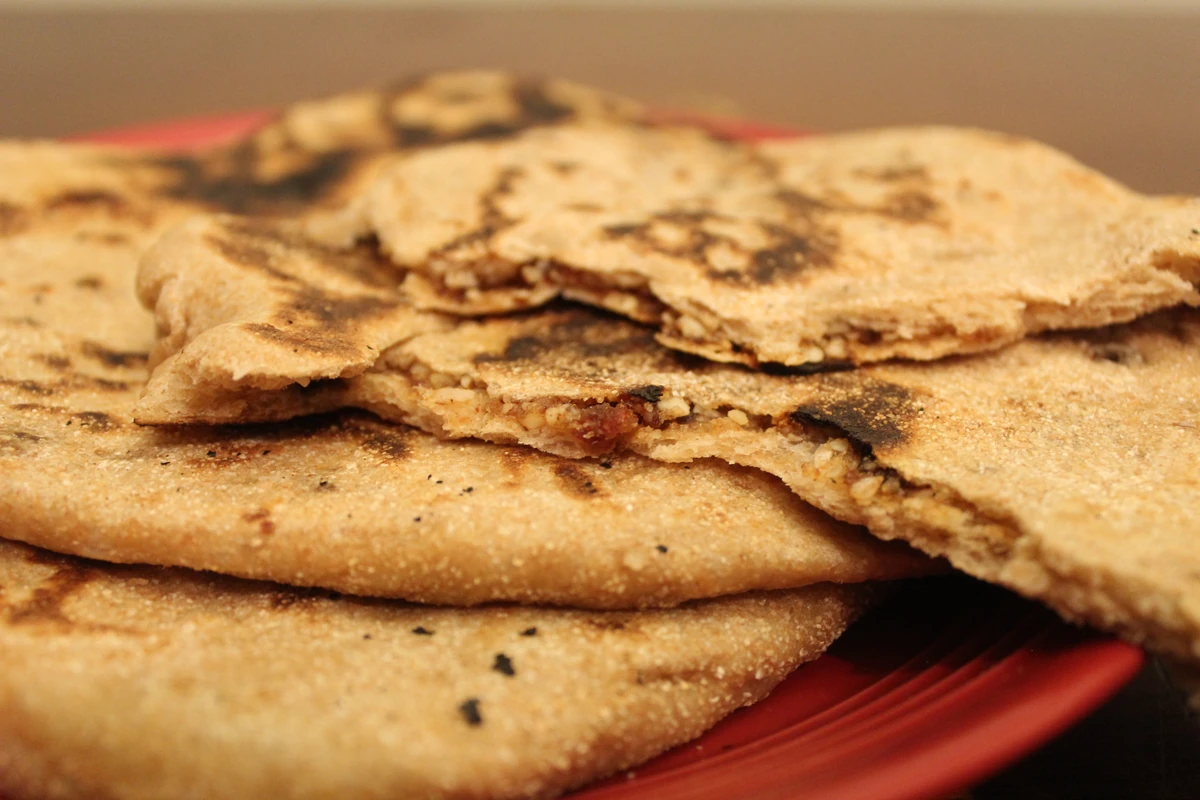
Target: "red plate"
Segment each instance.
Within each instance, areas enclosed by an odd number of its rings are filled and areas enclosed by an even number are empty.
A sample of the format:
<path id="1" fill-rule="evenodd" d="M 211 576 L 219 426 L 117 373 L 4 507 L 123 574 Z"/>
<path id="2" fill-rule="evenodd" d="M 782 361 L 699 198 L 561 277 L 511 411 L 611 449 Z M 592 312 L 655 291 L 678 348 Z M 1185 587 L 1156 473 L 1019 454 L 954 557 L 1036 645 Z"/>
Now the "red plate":
<path id="1" fill-rule="evenodd" d="M 990 775 L 1047 741 L 1104 701 L 1138 672 L 1144 654 L 1133 646 L 1065 625 L 1047 610 L 998 589 L 958 576 L 912 582 L 861 621 L 822 658 L 797 670 L 766 701 L 734 714 L 701 738 L 639 768 L 572 795 L 574 800 L 660 800 L 707 798 L 836 800 L 939 800 Z M 234 138 L 261 123 L 268 115 L 257 113 L 163 124 L 92 135 L 91 141 L 188 149 Z M 723 133 L 751 138 L 781 136 L 779 129 L 725 121 L 713 125 Z"/>

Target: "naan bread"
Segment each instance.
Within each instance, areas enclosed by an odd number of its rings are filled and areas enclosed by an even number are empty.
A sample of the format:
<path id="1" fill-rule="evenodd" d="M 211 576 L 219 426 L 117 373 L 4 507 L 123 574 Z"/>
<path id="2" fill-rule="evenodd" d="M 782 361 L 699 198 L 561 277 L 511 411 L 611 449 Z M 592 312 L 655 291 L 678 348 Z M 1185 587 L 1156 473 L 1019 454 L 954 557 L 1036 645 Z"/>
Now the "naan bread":
<path id="1" fill-rule="evenodd" d="M 391 419 L 419 424 L 444 436 L 525 444 L 573 458 L 627 450 L 675 463 L 714 457 L 776 474 L 803 498 L 842 520 L 864 525 L 884 539 L 902 538 L 970 573 L 1045 602 L 1069 619 L 1088 622 L 1183 660 L 1200 661 L 1200 554 L 1195 523 L 1200 484 L 1200 311 L 1167 311 L 1124 326 L 1031 338 L 996 353 L 917 364 L 878 365 L 847 372 L 805 376 L 770 374 L 700 360 L 655 345 L 652 330 L 578 306 L 463 324 L 450 331 L 420 335 L 387 351 L 375 368 L 346 382 L 343 400 Z"/>
<path id="2" fill-rule="evenodd" d="M 503 142 L 470 143 L 402 157 L 382 173 L 362 207 L 368 227 L 399 266 L 412 271 L 407 285 L 418 305 L 463 313 L 486 313 L 538 305 L 559 294 L 659 326 L 661 343 L 711 359 L 751 364 L 770 362 L 816 368 L 897 358 L 924 360 L 996 348 L 1044 329 L 1095 327 L 1129 320 L 1160 307 L 1200 302 L 1200 200 L 1141 196 L 1040 143 L 973 130 L 930 127 L 889 129 L 755 145 L 715 141 L 696 131 L 613 125 L 568 126 L 532 131 Z"/>
<path id="3" fill-rule="evenodd" d="M 867 587 L 814 586 L 803 590 L 725 598 L 666 611 L 609 613 L 498 606 L 466 610 L 353 599 L 178 570 L 101 565 L 0 542 L 0 792 L 22 797 L 143 799 L 198 797 L 342 798 L 347 797 L 495 798 L 546 797 L 635 764 L 698 735 L 734 709 L 757 701 L 801 662 L 817 657 L 862 609 L 871 593 Z"/>

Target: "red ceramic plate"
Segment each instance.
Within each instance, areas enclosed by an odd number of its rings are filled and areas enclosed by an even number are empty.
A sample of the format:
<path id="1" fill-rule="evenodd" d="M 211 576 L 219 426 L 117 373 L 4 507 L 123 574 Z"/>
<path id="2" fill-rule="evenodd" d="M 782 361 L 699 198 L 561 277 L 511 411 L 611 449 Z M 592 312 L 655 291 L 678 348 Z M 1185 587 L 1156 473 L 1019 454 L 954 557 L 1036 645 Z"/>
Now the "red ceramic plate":
<path id="1" fill-rule="evenodd" d="M 765 701 L 728 718 L 703 737 L 639 768 L 574 794 L 573 800 L 664 800 L 707 798 L 832 800 L 939 800 L 988 776 L 1055 736 L 1101 703 L 1136 674 L 1144 661 L 1141 651 L 1129 645 L 1068 626 L 1046 610 L 993 587 L 959 576 L 911 582 L 862 620 L 822 658 L 797 670 Z M 233 138 L 261 123 L 268 115 L 257 113 L 156 125 L 88 136 L 93 141 L 189 149 Z M 726 134 L 752 138 L 779 136 L 780 129 L 723 121 L 711 126 Z"/>

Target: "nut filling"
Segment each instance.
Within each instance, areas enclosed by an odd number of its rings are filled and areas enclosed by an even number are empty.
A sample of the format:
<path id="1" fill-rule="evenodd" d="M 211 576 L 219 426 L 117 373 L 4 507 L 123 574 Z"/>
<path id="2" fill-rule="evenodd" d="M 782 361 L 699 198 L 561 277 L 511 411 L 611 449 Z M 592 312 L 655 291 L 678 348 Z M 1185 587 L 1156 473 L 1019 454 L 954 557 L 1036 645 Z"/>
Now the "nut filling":
<path id="1" fill-rule="evenodd" d="M 433 371 L 424 363 L 413 361 L 401 354 L 389 354 L 385 359 L 388 368 L 406 370 L 410 381 L 436 413 L 445 420 L 472 417 L 504 422 L 515 440 L 568 456 L 600 456 L 624 447 L 640 428 L 663 430 L 673 425 L 693 425 L 722 422 L 742 429 L 764 431 L 778 422 L 769 416 L 727 406 L 712 408 L 696 405 L 657 386 L 632 387 L 611 399 L 587 400 L 548 397 L 531 400 L 516 400 L 493 396 L 481 382 L 466 375 L 459 376 Z"/>
<path id="2" fill-rule="evenodd" d="M 906 327 L 881 327 L 865 319 L 861 325 L 843 323 L 821 334 L 802 338 L 788 353 L 761 352 L 747 343 L 756 340 L 756 332 L 733 324 L 708 309 L 693 307 L 686 311 L 669 308 L 652 293 L 645 277 L 631 273 L 598 273 L 580 270 L 546 259 L 518 264 L 494 258 L 482 258 L 465 265 L 457 261 L 431 259 L 422 275 L 439 299 L 429 304 L 439 309 L 467 313 L 492 310 L 489 298 L 504 296 L 520 309 L 560 296 L 603 308 L 633 320 L 660 326 L 661 340 L 687 352 L 702 354 L 715 360 L 757 367 L 767 364 L 787 364 L 803 373 L 845 369 L 856 363 L 878 360 L 876 354 L 899 347 L 901 355 L 921 346 L 947 346 L 957 341 L 965 352 L 988 349 L 998 333 L 984 329 L 968 334 L 945 322 L 917 333 Z"/>
<path id="3" fill-rule="evenodd" d="M 1014 522 L 989 515 L 949 488 L 909 480 L 894 469 L 880 462 L 869 446 L 853 439 L 838 427 L 785 414 L 771 415 L 726 405 L 711 407 L 697 404 L 663 386 L 635 386 L 601 399 L 550 397 L 518 400 L 494 395 L 484 381 L 469 376 L 438 372 L 403 351 L 385 355 L 386 368 L 403 370 L 422 397 L 423 413 L 432 412 L 455 435 L 481 435 L 494 441 L 517 442 L 569 457 L 600 456 L 625 448 L 653 457 L 677 460 L 657 450 L 662 442 L 638 438 L 638 432 L 691 430 L 758 441 L 771 436 L 779 437 L 787 459 L 781 462 L 706 445 L 686 458 L 716 456 L 775 474 L 802 497 L 842 520 L 866 525 L 883 538 L 906 538 L 930 555 L 947 556 L 951 540 L 972 542 L 976 552 L 965 557 L 978 563 L 1008 557 L 1021 535 Z"/>

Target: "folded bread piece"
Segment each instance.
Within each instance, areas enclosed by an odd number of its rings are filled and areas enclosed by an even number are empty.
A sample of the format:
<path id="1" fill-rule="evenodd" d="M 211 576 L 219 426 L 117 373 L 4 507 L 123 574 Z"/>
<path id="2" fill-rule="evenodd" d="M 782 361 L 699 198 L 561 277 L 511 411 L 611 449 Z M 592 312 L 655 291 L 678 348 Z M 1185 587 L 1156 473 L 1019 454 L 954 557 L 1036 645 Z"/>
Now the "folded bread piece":
<path id="1" fill-rule="evenodd" d="M 345 798 L 350 797 L 492 798 L 547 797 L 637 763 L 703 732 L 728 713 L 758 700 L 799 664 L 818 656 L 866 606 L 871 588 L 824 586 L 711 600 L 660 612 L 593 612 L 525 607 L 450 608 L 361 600 L 180 570 L 103 565 L 2 542 L 0 557 L 0 792 L 17 797 L 137 799 L 199 797 Z"/>
<path id="2" fill-rule="evenodd" d="M 1039 330 L 1094 327 L 1128 320 L 1161 307 L 1200 301 L 1200 200 L 1141 196 L 1042 144 L 1007 135 L 940 127 L 886 129 L 759 144 L 718 141 L 698 131 L 617 125 L 569 125 L 530 131 L 502 142 L 475 142 L 407 155 L 384 169 L 359 211 L 394 262 L 411 272 L 407 286 L 420 306 L 470 314 L 525 308 L 561 295 L 657 325 L 661 343 L 715 360 L 755 364 L 771 362 L 814 369 L 900 358 L 929 360 L 950 354 L 992 350 Z"/>

